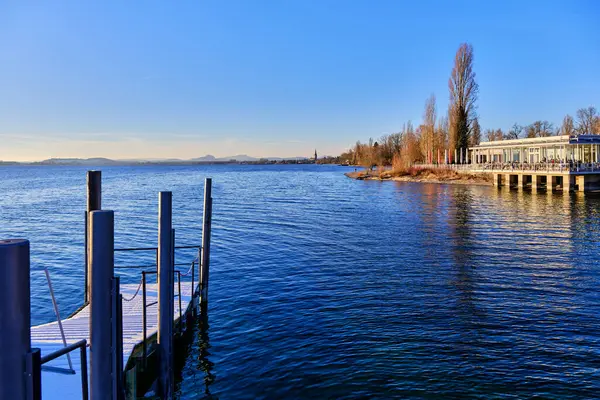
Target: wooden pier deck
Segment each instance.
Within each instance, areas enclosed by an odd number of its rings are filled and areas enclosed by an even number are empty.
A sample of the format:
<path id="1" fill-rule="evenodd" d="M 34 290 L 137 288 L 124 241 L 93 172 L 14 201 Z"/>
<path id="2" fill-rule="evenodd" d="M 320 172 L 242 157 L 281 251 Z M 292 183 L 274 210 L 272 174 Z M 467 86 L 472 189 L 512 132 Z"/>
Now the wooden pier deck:
<path id="1" fill-rule="evenodd" d="M 44 365 L 42 371 L 42 396 L 44 400 L 53 399 L 64 400 L 81 399 L 81 375 L 80 354 L 78 350 L 70 353 L 75 374 L 58 372 L 54 369 L 69 371 L 67 356 L 62 356 Z M 120 291 L 124 298 L 123 305 L 123 365 L 125 366 L 135 347 L 144 341 L 142 317 L 143 303 L 142 291 L 137 284 L 121 284 Z M 62 349 L 64 346 L 58 321 L 31 327 L 31 348 L 40 348 L 42 357 L 47 354 Z M 62 321 L 65 337 L 68 345 L 75 343 L 83 339 L 90 341 L 90 310 L 89 304 L 72 316 Z M 158 290 L 157 283 L 146 284 L 147 324 L 147 337 L 149 338 L 157 332 L 158 326 Z M 174 302 L 174 320 L 178 321 L 180 313 L 184 316 L 192 299 L 192 282 L 181 280 L 181 311 L 177 297 Z M 175 281 L 174 293 L 178 294 L 178 285 Z M 88 349 L 88 372 L 90 358 Z M 125 301 L 133 297 L 132 301 Z"/>

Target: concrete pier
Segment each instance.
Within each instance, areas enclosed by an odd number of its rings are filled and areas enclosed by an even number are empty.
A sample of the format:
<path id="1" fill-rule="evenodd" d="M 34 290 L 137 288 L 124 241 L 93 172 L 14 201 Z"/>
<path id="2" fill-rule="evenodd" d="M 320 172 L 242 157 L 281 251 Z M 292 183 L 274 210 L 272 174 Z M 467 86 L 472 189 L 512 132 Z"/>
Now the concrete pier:
<path id="1" fill-rule="evenodd" d="M 529 189 L 535 193 L 545 191 L 551 193 L 558 190 L 567 193 L 573 191 L 584 192 L 596 190 L 600 190 L 600 174 L 576 174 L 568 172 L 558 172 L 553 174 L 549 174 L 545 171 L 511 171 L 510 173 L 496 172 L 492 172 L 492 182 L 495 187 L 502 187 L 506 189 L 515 188 L 520 190 Z"/>

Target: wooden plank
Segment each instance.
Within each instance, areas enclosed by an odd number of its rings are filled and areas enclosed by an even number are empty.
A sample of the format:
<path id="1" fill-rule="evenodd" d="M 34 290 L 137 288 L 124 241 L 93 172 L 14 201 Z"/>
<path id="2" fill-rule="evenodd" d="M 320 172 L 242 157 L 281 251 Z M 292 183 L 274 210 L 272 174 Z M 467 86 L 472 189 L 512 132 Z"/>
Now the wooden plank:
<path id="1" fill-rule="evenodd" d="M 42 395 L 44 400 L 57 399 L 62 400 L 81 399 L 80 352 L 75 350 L 71 355 L 75 373 L 70 375 L 56 372 L 55 369 L 69 370 L 66 356 L 62 356 L 45 365 L 51 367 L 52 371 L 42 369 Z M 131 355 L 134 348 L 143 341 L 142 313 L 143 305 L 141 289 L 136 297 L 130 301 L 123 301 L 123 344 L 124 366 Z M 32 347 L 41 349 L 41 355 L 43 356 L 63 348 L 63 344 L 58 323 L 56 321 L 49 323 L 31 327 Z M 89 340 L 89 306 L 86 306 L 74 315 L 62 321 L 67 343 L 71 344 L 83 339 Z M 147 336 L 150 337 L 156 333 L 158 324 L 157 304 L 147 307 Z M 184 314 L 192 298 L 191 283 L 182 281 L 181 290 L 181 300 L 182 309 L 180 313 Z M 157 284 L 147 284 L 147 304 L 157 303 Z M 129 299 L 134 295 L 138 288 L 137 284 L 120 285 L 123 297 Z M 179 319 L 179 301 L 175 297 L 174 306 L 174 320 Z M 178 293 L 177 281 L 173 292 Z M 88 348 L 88 362 L 90 360 Z"/>

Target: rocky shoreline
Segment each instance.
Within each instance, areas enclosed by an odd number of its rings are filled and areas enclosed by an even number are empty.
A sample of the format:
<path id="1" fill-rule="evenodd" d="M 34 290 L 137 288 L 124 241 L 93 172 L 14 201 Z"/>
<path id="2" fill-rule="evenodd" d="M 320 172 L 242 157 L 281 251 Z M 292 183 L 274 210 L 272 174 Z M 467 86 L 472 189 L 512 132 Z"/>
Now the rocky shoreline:
<path id="1" fill-rule="evenodd" d="M 419 169 L 414 169 L 410 168 L 406 170 L 398 171 L 387 170 L 380 173 L 376 171 L 369 171 L 365 170 L 345 173 L 346 176 L 352 179 L 361 180 L 393 181 L 426 183 L 447 184 L 493 186 L 491 174 L 475 174 L 461 173 L 451 170 Z"/>

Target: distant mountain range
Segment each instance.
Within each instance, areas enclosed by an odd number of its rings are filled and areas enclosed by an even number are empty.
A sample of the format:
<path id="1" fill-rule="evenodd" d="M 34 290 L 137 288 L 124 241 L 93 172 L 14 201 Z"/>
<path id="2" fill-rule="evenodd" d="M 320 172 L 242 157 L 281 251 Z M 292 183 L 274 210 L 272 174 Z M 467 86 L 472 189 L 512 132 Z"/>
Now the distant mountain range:
<path id="1" fill-rule="evenodd" d="M 299 161 L 310 160 L 306 157 L 293 157 L 287 158 L 275 157 L 257 158 L 242 154 L 228 157 L 217 157 L 210 155 L 185 160 L 183 159 L 125 159 L 115 160 L 101 157 L 84 159 L 82 158 L 51 158 L 46 160 L 33 162 L 18 162 L 4 161 L 0 160 L 0 165 L 24 164 L 29 165 L 83 165 L 92 166 L 115 165 L 159 164 L 172 164 L 221 163 L 253 163 L 270 162 Z"/>
<path id="2" fill-rule="evenodd" d="M 239 155 L 227 157 L 223 157 L 217 158 L 211 155 L 207 155 L 205 156 L 191 159 L 190 161 L 203 162 L 222 162 L 235 161 L 239 162 L 250 161 L 258 161 L 258 159 L 247 155 Z"/>

